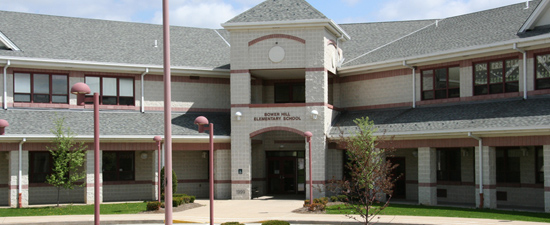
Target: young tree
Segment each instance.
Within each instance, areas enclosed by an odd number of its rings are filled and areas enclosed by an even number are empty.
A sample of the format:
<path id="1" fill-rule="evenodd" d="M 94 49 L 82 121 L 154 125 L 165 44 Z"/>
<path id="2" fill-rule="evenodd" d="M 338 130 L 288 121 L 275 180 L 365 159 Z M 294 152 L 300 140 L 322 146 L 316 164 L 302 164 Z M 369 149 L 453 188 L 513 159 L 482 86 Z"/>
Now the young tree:
<path id="1" fill-rule="evenodd" d="M 348 160 L 345 166 L 348 172 L 345 176 L 343 180 L 332 180 L 331 190 L 347 196 L 347 200 L 344 204 L 360 215 L 361 220 L 351 215 L 346 215 L 368 225 L 382 210 L 388 206 L 392 195 L 393 184 L 398 177 L 391 174 L 392 170 L 398 165 L 393 165 L 384 159 L 391 154 L 391 149 L 382 149 L 375 147 L 380 143 L 381 139 L 372 134 L 377 131 L 373 126 L 373 122 L 366 117 L 354 120 L 357 127 L 354 131 L 345 136 L 342 132 L 339 144 L 345 148 Z"/>
<path id="2" fill-rule="evenodd" d="M 165 169 L 166 168 L 162 167 L 161 172 L 161 179 L 160 177 L 161 185 L 161 189 L 162 197 L 164 200 L 165 192 L 165 186 L 166 182 L 165 175 Z M 177 191 L 177 187 L 178 185 L 176 173 L 172 170 L 172 194 L 175 194 Z"/>
<path id="3" fill-rule="evenodd" d="M 86 152 L 85 154 L 86 147 L 83 142 L 76 142 L 74 139 L 74 135 L 69 127 L 65 127 L 65 118 L 56 117 L 54 122 L 56 127 L 50 131 L 56 136 L 52 143 L 51 147 L 47 146 L 47 148 L 51 154 L 52 158 L 52 173 L 46 177 L 46 183 L 50 184 L 57 187 L 57 206 L 59 206 L 60 198 L 60 192 L 61 188 L 66 189 L 73 189 L 75 187 L 84 185 L 77 185 L 76 182 L 85 178 L 85 171 L 81 171 L 81 168 L 84 163 Z"/>

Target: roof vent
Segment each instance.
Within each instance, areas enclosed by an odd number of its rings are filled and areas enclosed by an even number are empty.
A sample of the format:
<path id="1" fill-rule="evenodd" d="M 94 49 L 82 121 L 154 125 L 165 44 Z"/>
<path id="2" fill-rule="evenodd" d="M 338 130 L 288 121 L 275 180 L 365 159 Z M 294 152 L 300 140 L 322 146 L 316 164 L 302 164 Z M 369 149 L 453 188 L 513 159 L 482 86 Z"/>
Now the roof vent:
<path id="1" fill-rule="evenodd" d="M 530 1 L 533 1 L 531 0 L 527 0 L 526 3 L 526 7 L 523 9 L 529 9 L 530 7 Z"/>
<path id="2" fill-rule="evenodd" d="M 154 47 L 157 48 L 158 48 L 158 40 L 155 40 L 154 43 Z"/>
<path id="3" fill-rule="evenodd" d="M 436 20 L 435 25 L 437 29 L 439 22 L 439 20 Z"/>

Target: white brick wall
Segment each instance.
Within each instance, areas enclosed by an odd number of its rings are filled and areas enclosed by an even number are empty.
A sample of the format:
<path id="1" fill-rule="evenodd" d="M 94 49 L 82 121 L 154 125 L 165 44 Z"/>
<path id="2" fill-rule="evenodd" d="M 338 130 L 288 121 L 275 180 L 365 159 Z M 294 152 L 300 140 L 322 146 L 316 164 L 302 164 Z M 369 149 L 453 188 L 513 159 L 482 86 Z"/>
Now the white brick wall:
<path id="1" fill-rule="evenodd" d="M 340 99 L 341 103 L 341 107 L 348 107 L 365 106 L 387 104 L 409 102 L 411 102 L 412 90 L 411 83 L 411 74 L 403 74 L 403 76 L 397 76 L 385 78 L 365 80 L 361 81 L 344 83 L 340 84 L 340 91 L 341 95 Z M 420 98 L 420 90 L 417 95 L 418 101 Z M 416 77 L 420 77 L 418 73 Z"/>
<path id="2" fill-rule="evenodd" d="M 9 185 L 16 188 L 10 189 L 9 205 L 12 207 L 18 207 L 18 191 L 17 187 L 18 183 L 19 165 L 18 161 L 19 161 L 19 151 L 10 151 L 9 168 L 9 174 L 10 178 Z M 22 174 L 21 180 L 22 188 L 22 206 L 27 207 L 29 203 L 28 189 L 29 181 L 28 173 L 29 165 L 29 151 L 22 151 L 22 166 L 21 164 Z"/>
<path id="3" fill-rule="evenodd" d="M 425 205 L 437 205 L 436 189 L 437 187 L 435 185 L 437 181 L 436 170 L 437 161 L 436 158 L 436 148 L 422 147 L 418 149 L 418 157 L 419 161 L 418 172 L 418 181 L 419 185 L 418 190 L 419 194 L 419 203 Z M 429 185 L 431 186 L 424 186 Z"/>
<path id="4" fill-rule="evenodd" d="M 57 188 L 52 186 L 46 187 L 30 187 L 28 193 L 29 191 L 29 205 L 40 204 L 53 204 L 57 202 L 58 192 Z M 61 188 L 59 196 L 60 203 L 84 203 L 84 192 L 85 188 L 81 187 L 75 187 L 74 189 L 68 190 Z"/>
<path id="5" fill-rule="evenodd" d="M 127 184 L 111 185 L 107 184 L 102 186 L 103 192 L 103 202 L 124 201 L 139 201 L 152 200 L 151 195 L 151 184 Z"/>
<path id="6" fill-rule="evenodd" d="M 231 181 L 231 150 L 215 150 L 215 162 L 214 166 L 215 172 L 214 170 L 215 181 Z M 231 199 L 231 183 L 216 183 L 215 186 L 215 199 Z"/>
<path id="7" fill-rule="evenodd" d="M 497 207 L 496 194 L 496 189 L 487 187 L 492 187 L 496 186 L 496 152 L 494 147 L 483 146 L 483 152 L 482 150 L 483 158 L 483 167 L 484 203 L 484 208 L 492 208 L 492 209 Z M 476 147 L 475 152 L 475 157 L 476 162 L 479 162 L 479 147 Z M 480 204 L 479 203 L 479 188 L 476 188 L 476 205 Z M 476 163 L 475 168 L 477 174 L 479 174 L 479 163 Z M 479 176 L 476 176 L 476 186 L 480 185 L 479 184 Z"/>

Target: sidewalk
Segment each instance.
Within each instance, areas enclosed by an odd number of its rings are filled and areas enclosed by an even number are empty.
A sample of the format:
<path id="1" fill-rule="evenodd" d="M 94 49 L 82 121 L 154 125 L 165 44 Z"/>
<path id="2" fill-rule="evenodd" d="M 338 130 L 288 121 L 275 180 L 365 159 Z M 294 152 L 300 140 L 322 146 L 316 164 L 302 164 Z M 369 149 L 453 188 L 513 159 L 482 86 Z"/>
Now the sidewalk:
<path id="1" fill-rule="evenodd" d="M 249 224 L 260 223 L 267 220 L 283 220 L 291 222 L 293 224 L 358 224 L 356 221 L 343 215 L 313 214 L 304 214 L 292 213 L 292 211 L 301 207 L 304 201 L 300 200 L 253 199 L 255 200 L 216 200 L 214 209 L 215 223 L 218 224 L 225 222 L 239 222 Z M 374 221 L 378 224 L 395 224 L 399 225 L 412 224 L 443 225 L 489 225 L 493 224 L 520 225 L 549 225 L 546 223 L 542 223 L 477 219 L 455 218 L 425 217 L 401 216 L 381 216 Z M 64 225 L 70 225 L 93 224 L 93 215 L 78 215 L 74 216 L 50 216 L 28 217 L 0 217 L 0 224 L 24 224 L 28 225 L 37 224 Z M 101 224 L 164 224 L 164 214 L 128 214 L 126 215 L 100 215 Z M 179 223 L 187 223 L 202 224 L 209 223 L 209 200 L 198 200 L 195 202 L 206 206 L 173 213 L 174 224 Z"/>

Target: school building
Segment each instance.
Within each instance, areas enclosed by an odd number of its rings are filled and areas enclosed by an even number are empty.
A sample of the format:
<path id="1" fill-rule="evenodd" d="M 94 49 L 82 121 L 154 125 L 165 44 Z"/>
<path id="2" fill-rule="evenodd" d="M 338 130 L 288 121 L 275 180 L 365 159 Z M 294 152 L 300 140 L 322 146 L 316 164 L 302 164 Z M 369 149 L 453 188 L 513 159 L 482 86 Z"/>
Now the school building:
<path id="1" fill-rule="evenodd" d="M 215 199 L 251 199 L 256 192 L 261 195 L 283 194 L 306 200 L 311 190 L 315 198 L 332 194 L 321 188 L 334 178 L 343 178 L 345 151 L 336 144 L 341 133 L 354 129 L 353 119 L 369 116 L 378 130 L 376 134 L 395 138 L 389 147 L 397 149 L 391 161 L 400 165 L 395 171 L 404 175 L 395 185 L 393 199 L 428 205 L 458 204 L 474 207 L 526 209 L 550 212 L 550 0 L 538 0 L 442 19 L 367 23 L 337 24 L 303 0 L 267 0 L 223 24 L 223 30 L 173 26 L 171 30 L 173 162 L 178 184 L 178 192 L 208 198 L 208 134 L 199 134 L 193 120 L 198 116 L 206 116 L 215 126 Z M 88 143 L 87 161 L 82 169 L 87 174 L 82 187 L 62 192 L 61 202 L 93 204 L 93 105 L 78 106 L 69 88 L 77 82 L 84 82 L 100 95 L 101 185 L 102 201 L 156 200 L 158 184 L 157 146 L 152 137 L 163 134 L 163 41 L 161 25 L 122 22 L 0 11 L 1 118 L 9 122 L 4 135 L 0 135 L 0 205 L 17 207 L 20 193 L 22 206 L 55 203 L 57 194 L 55 188 L 43 182 L 51 169 L 52 161 L 47 148 L 54 136 L 51 132 L 56 117 L 63 117 L 77 139 Z M 308 156 L 309 147 L 304 134 L 307 130 L 312 133 L 312 158 Z M 311 178 L 316 188 L 310 190 L 307 184 Z M 308 165 L 310 161 L 313 167 L 310 179 Z"/>

